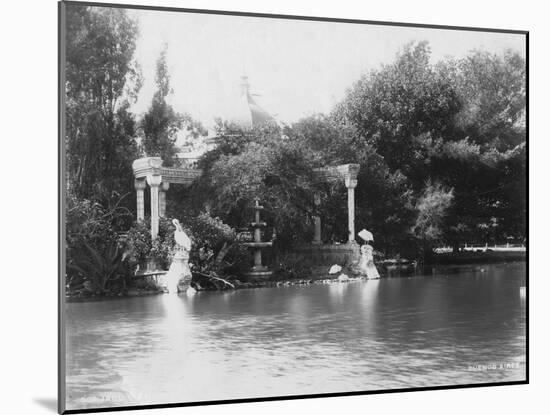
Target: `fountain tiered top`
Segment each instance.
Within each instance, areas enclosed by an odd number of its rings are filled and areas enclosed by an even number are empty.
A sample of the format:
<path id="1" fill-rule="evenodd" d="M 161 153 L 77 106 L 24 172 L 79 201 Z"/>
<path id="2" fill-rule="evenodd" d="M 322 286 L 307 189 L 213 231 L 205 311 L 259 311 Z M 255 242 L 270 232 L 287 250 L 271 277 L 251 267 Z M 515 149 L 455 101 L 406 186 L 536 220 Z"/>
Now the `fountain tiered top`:
<path id="1" fill-rule="evenodd" d="M 254 230 L 254 241 L 250 242 L 244 242 L 242 245 L 253 249 L 254 253 L 254 265 L 250 271 L 246 273 L 247 276 L 255 278 L 266 278 L 272 275 L 273 271 L 262 264 L 262 256 L 261 252 L 263 248 L 271 247 L 274 242 L 265 242 L 261 241 L 261 233 L 260 228 L 267 226 L 267 223 L 260 220 L 260 211 L 264 210 L 264 207 L 259 204 L 259 200 L 255 198 L 255 202 L 253 208 L 255 212 L 253 222 L 251 222 L 251 226 Z"/>

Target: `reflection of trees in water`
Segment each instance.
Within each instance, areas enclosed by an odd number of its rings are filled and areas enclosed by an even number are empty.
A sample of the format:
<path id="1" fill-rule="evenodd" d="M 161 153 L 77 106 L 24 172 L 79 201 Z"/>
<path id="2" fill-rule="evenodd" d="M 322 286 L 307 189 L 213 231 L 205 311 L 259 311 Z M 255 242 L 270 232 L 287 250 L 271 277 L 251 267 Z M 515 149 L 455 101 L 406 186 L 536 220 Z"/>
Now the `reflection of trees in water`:
<path id="1" fill-rule="evenodd" d="M 110 301 L 68 304 L 68 382 L 70 399 L 97 399 L 89 406 L 98 406 L 98 397 L 107 390 L 133 394 L 155 381 L 154 397 L 202 396 L 204 385 L 220 387 L 220 379 L 236 379 L 228 390 L 239 392 L 245 387 L 257 388 L 278 385 L 274 373 L 285 378 L 285 388 L 298 387 L 305 377 L 326 369 L 326 382 L 362 382 L 369 387 L 395 387 L 504 380 L 521 377 L 521 370 L 484 373 L 467 372 L 468 365 L 525 360 L 525 304 L 520 300 L 519 287 L 525 284 L 525 263 L 465 267 L 458 273 L 439 269 L 432 275 L 332 284 L 216 292 L 199 292 L 194 297 L 167 295 Z M 296 369 L 298 363 L 312 372 Z M 265 383 L 254 381 L 266 378 Z"/>

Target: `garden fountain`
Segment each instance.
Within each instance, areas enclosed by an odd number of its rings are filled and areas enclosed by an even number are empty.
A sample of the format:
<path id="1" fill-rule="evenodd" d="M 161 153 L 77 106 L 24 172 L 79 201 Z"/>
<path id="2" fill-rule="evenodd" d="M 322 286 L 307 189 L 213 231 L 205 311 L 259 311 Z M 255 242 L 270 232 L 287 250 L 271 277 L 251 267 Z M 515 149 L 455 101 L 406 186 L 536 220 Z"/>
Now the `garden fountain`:
<path id="1" fill-rule="evenodd" d="M 254 230 L 254 238 L 252 242 L 243 242 L 243 245 L 253 249 L 254 255 L 254 264 L 250 271 L 246 272 L 244 275 L 250 278 L 267 278 L 274 274 L 272 270 L 262 264 L 262 249 L 272 246 L 273 242 L 262 242 L 261 237 L 261 228 L 265 228 L 267 226 L 266 222 L 261 222 L 260 217 L 260 212 L 265 208 L 259 204 L 259 200 L 255 198 L 255 203 L 253 208 L 255 212 L 254 215 L 254 222 L 251 223 L 251 226 Z"/>

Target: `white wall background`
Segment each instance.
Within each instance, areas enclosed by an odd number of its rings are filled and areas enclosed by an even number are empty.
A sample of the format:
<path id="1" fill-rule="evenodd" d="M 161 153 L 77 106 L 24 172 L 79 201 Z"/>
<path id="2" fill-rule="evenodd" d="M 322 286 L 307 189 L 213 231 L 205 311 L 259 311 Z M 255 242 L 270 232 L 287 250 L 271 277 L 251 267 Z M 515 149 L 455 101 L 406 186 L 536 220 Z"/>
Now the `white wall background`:
<path id="1" fill-rule="evenodd" d="M 0 105 L 1 181 L 3 188 L 0 205 L 1 235 L 0 297 L 1 335 L 0 370 L 2 382 L 0 409 L 2 413 L 50 414 L 55 412 L 57 357 L 57 187 L 57 6 L 54 0 L 13 0 L 2 4 L 0 31 L 2 60 L 0 66 Z M 134 0 L 140 4 L 347 18 L 530 30 L 530 108 L 531 112 L 530 147 L 530 253 L 531 261 L 530 284 L 530 361 L 531 385 L 348 397 L 170 409 L 138 412 L 142 414 L 220 414 L 231 415 L 295 413 L 448 414 L 496 414 L 541 413 L 547 405 L 549 367 L 548 300 L 550 285 L 545 261 L 548 226 L 546 180 L 550 138 L 547 133 L 548 60 L 549 24 L 543 1 L 492 1 L 464 0 L 452 2 L 421 0 L 391 0 L 372 2 L 312 0 L 275 0 L 264 2 L 249 0 Z"/>

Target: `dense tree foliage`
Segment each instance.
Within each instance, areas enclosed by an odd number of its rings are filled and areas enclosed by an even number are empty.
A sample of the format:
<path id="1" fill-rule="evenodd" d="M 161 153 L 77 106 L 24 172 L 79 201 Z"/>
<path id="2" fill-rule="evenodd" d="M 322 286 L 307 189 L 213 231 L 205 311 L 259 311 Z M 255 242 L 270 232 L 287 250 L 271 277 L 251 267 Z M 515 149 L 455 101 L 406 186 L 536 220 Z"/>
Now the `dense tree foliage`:
<path id="1" fill-rule="evenodd" d="M 130 190 L 132 181 L 131 163 L 138 155 L 137 145 L 134 139 L 136 128 L 135 116 L 129 111 L 130 101 L 135 98 L 141 83 L 140 72 L 133 59 L 138 30 L 136 22 L 129 18 L 122 9 L 86 7 L 67 5 L 66 88 L 66 127 L 67 173 L 70 190 L 80 197 L 98 200 L 105 204 Z"/>
<path id="2" fill-rule="evenodd" d="M 274 237 L 279 249 L 311 239 L 313 215 L 322 216 L 324 241 L 347 241 L 347 191 L 343 183 L 325 183 L 314 172 L 320 167 L 351 163 L 360 164 L 356 201 L 356 228 L 369 228 L 375 235 L 377 250 L 413 257 L 430 252 L 432 245 L 520 240 L 526 236 L 526 91 L 524 58 L 510 51 L 497 55 L 475 50 L 463 58 L 432 62 L 429 45 L 424 42 L 405 45 L 394 61 L 361 76 L 330 114 L 310 116 L 284 127 L 273 124 L 248 129 L 218 119 L 216 127 L 217 146 L 198 161 L 203 175 L 186 192 L 169 191 L 169 214 L 191 223 L 200 216 L 217 229 L 248 227 L 252 216 L 251 206 L 257 197 L 265 207 L 263 218 L 270 226 L 266 238 Z M 87 244 L 97 251 L 108 250 L 120 231 L 129 229 L 135 199 L 121 197 L 133 192 L 131 161 L 141 156 L 161 156 L 165 165 L 175 164 L 178 138 L 191 142 L 206 134 L 206 129 L 189 114 L 178 113 L 170 104 L 171 89 L 166 47 L 160 54 L 156 68 L 156 90 L 148 111 L 139 119 L 129 111 L 143 80 L 133 58 L 139 28 L 121 9 L 69 5 L 67 9 L 66 145 L 68 186 L 71 206 L 68 221 L 70 256 L 90 252 Z M 314 194 L 321 195 L 321 204 L 314 204 Z M 201 239 L 201 227 L 197 227 L 195 237 Z"/>
<path id="3" fill-rule="evenodd" d="M 406 230 L 414 214 L 411 199 L 412 193 L 409 182 L 400 170 L 391 171 L 384 158 L 376 150 L 374 145 L 365 141 L 352 125 L 339 123 L 334 117 L 316 115 L 301 120 L 294 124 L 287 132 L 290 138 L 300 141 L 309 152 L 317 167 L 351 163 L 356 163 L 361 165 L 358 180 L 359 184 L 356 190 L 356 222 L 358 227 L 366 227 L 377 234 L 377 240 L 381 246 L 398 249 L 410 238 Z M 320 193 L 322 202 L 319 209 L 323 225 L 323 234 L 326 241 L 338 241 L 342 242 L 347 240 L 347 190 L 342 182 L 325 185 Z"/>
<path id="4" fill-rule="evenodd" d="M 326 241 L 345 241 L 347 234 L 346 188 L 342 184 L 317 183 L 314 172 L 318 167 L 349 163 L 360 164 L 359 184 L 356 190 L 356 223 L 358 228 L 366 227 L 376 233 L 377 247 L 389 253 L 413 256 L 428 252 L 433 244 L 452 244 L 480 242 L 501 242 L 511 237 L 521 241 L 525 234 L 525 61 L 518 55 L 508 51 L 501 56 L 474 51 L 464 59 L 432 63 L 429 44 L 421 43 L 406 45 L 393 62 L 365 75 L 355 83 L 330 115 L 313 115 L 281 130 L 275 126 L 246 131 L 226 123 L 218 123 L 219 146 L 202 158 L 203 177 L 196 187 L 197 195 L 207 195 L 202 203 L 234 226 L 245 225 L 251 216 L 247 209 L 258 196 L 267 206 L 278 235 L 285 243 L 300 241 L 310 237 L 312 215 L 323 216 L 323 234 Z M 320 193 L 322 202 L 318 207 L 313 202 L 313 193 Z"/>
<path id="5" fill-rule="evenodd" d="M 194 189 L 195 202 L 200 201 L 215 215 L 221 217 L 231 225 L 237 227 L 248 226 L 253 214 L 250 208 L 257 197 L 266 209 L 262 214 L 263 218 L 275 228 L 278 242 L 282 244 L 310 239 L 312 229 L 307 220 L 313 213 L 313 193 L 320 186 L 313 171 L 318 164 L 314 154 L 305 142 L 288 138 L 275 124 L 253 129 L 247 129 L 237 126 L 220 122 L 218 126 L 218 146 L 202 158 L 200 166 L 203 170 L 203 176 Z"/>
<path id="6" fill-rule="evenodd" d="M 430 64 L 430 51 L 426 41 L 415 45 L 408 45 L 392 64 L 383 66 L 380 70 L 367 74 L 354 84 L 343 101 L 334 112 L 334 116 L 344 124 L 351 124 L 356 128 L 362 139 L 376 148 L 377 153 L 383 157 L 392 171 L 399 169 L 417 186 L 423 185 L 425 173 L 426 141 L 443 137 L 451 137 L 453 133 L 453 119 L 461 108 L 460 100 L 447 75 Z"/>
<path id="7" fill-rule="evenodd" d="M 462 110 L 459 115 L 456 124 L 464 136 L 468 136 L 476 143 L 490 149 L 494 148 L 499 151 L 504 151 L 514 147 L 525 141 L 525 133 L 526 97 L 525 60 L 515 53 L 508 51 L 501 56 L 479 51 L 475 51 L 464 59 L 456 61 L 447 61 L 439 64 L 439 70 L 449 72 L 449 78 L 454 89 L 458 92 L 462 105 Z"/>
<path id="8" fill-rule="evenodd" d="M 377 215 L 374 208 L 363 192 L 372 185 L 373 173 L 366 158 L 361 164 L 362 172 L 371 171 L 369 176 L 361 175 L 358 190 L 358 220 L 373 228 L 393 217 L 406 218 L 408 213 L 415 213 L 392 230 L 386 229 L 383 234 L 404 236 L 407 222 L 418 215 L 423 205 L 418 203 L 425 195 L 427 182 L 440 184 L 453 191 L 452 203 L 445 205 L 445 220 L 438 220 L 438 240 L 456 246 L 461 242 L 500 242 L 510 237 L 520 240 L 525 236 L 526 199 L 525 162 L 525 60 L 517 54 L 508 51 L 501 56 L 475 51 L 463 59 L 431 63 L 429 44 L 422 42 L 406 46 L 394 63 L 365 75 L 354 84 L 332 114 L 342 125 L 354 127 L 359 138 L 354 141 L 357 153 L 366 148 L 373 148 L 375 154 L 381 157 L 379 168 L 387 168 L 389 173 L 401 176 L 403 187 L 399 212 L 391 212 L 389 206 Z M 377 198 L 371 198 L 370 202 L 380 206 Z M 393 190 L 394 195 L 401 193 Z"/>
<path id="9" fill-rule="evenodd" d="M 128 197 L 133 189 L 132 161 L 139 156 L 136 140 L 136 118 L 129 110 L 131 101 L 135 99 L 141 85 L 140 70 L 133 60 L 138 31 L 137 24 L 120 9 L 67 5 L 66 64 L 65 96 L 66 100 L 66 134 L 65 138 L 67 189 L 66 221 L 67 261 L 67 287 L 72 292 L 95 292 L 103 294 L 107 292 L 118 292 L 125 288 L 125 277 L 129 270 L 121 252 L 118 248 L 118 232 L 128 227 L 134 215 L 134 198 Z"/>

